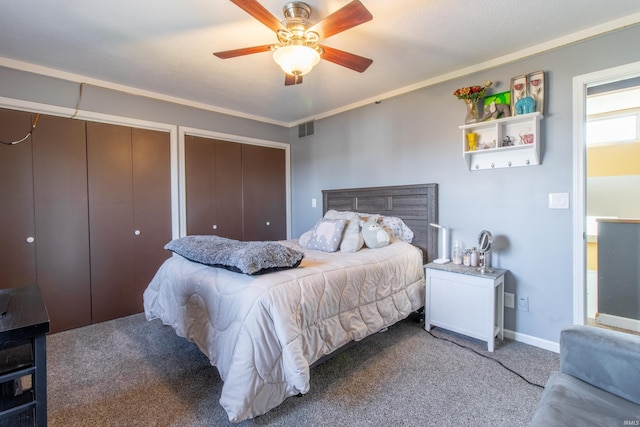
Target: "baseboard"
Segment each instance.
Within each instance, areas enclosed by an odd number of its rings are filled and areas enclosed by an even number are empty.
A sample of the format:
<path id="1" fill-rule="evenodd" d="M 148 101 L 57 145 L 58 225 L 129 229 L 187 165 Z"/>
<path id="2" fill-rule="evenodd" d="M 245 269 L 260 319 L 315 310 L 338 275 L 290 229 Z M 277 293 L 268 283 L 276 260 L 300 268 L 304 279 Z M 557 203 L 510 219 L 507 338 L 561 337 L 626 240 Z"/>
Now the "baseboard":
<path id="1" fill-rule="evenodd" d="M 640 332 L 640 320 L 627 318 L 606 314 L 600 313 L 596 315 L 596 323 L 599 324 L 623 329 L 633 331 Z"/>
<path id="2" fill-rule="evenodd" d="M 552 352 L 559 353 L 559 343 L 546 340 L 513 331 L 505 329 L 504 332 L 504 337 L 510 339 L 547 350 Z"/>

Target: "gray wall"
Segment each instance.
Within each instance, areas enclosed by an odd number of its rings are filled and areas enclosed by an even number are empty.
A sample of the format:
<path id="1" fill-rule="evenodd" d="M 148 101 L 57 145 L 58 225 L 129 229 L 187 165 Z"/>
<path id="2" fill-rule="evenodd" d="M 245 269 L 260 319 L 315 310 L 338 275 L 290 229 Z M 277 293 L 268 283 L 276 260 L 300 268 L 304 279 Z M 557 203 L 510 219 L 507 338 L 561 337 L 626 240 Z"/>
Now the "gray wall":
<path id="1" fill-rule="evenodd" d="M 483 229 L 491 230 L 497 242 L 492 265 L 509 270 L 506 280 L 506 291 L 529 297 L 529 312 L 505 310 L 505 327 L 519 333 L 557 343 L 560 329 L 573 322 L 572 230 L 572 210 L 553 210 L 548 208 L 548 193 L 571 192 L 573 183 L 572 80 L 575 76 L 640 60 L 637 42 L 640 38 L 640 26 L 636 26 L 531 57 L 484 72 L 440 84 L 317 121 L 314 136 L 298 139 L 296 129 L 291 129 L 293 232 L 294 238 L 310 228 L 321 215 L 321 189 L 420 183 L 439 183 L 439 223 L 450 228 L 450 240 L 463 240 L 467 246 L 476 243 L 478 234 Z M 487 79 L 496 82 L 495 93 L 508 90 L 511 77 L 538 71 L 546 71 L 546 96 L 545 115 L 541 122 L 542 144 L 542 165 L 529 167 L 474 171 L 467 170 L 462 155 L 461 125 L 465 116 L 465 104 L 451 95 L 458 87 L 484 83 Z M 318 207 L 311 208 L 311 198 L 318 199 Z"/>
<path id="2" fill-rule="evenodd" d="M 280 126 L 227 115 L 150 98 L 88 85 L 84 85 L 79 105 L 80 110 L 135 119 L 195 128 L 246 137 L 286 143 L 289 137 L 288 129 Z M 75 109 L 78 103 L 80 84 L 56 78 L 0 67 L 0 97 L 4 97 L 64 108 Z"/>

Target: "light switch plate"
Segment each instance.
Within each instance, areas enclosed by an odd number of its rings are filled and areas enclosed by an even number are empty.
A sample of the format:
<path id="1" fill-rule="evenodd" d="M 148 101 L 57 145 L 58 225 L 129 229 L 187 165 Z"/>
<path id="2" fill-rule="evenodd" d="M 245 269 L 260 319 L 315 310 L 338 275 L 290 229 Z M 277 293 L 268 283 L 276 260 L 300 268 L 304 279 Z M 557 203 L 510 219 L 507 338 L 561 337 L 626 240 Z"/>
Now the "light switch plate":
<path id="1" fill-rule="evenodd" d="M 549 209 L 569 209 L 569 193 L 549 193 L 548 204 Z"/>

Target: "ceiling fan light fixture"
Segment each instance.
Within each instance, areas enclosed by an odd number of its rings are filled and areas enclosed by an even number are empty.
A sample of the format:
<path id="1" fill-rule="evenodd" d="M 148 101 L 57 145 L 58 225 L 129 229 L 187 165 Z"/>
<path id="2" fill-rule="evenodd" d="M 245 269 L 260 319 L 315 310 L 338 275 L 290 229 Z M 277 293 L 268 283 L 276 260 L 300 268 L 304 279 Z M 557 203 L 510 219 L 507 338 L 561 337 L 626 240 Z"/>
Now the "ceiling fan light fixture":
<path id="1" fill-rule="evenodd" d="M 276 49 L 273 54 L 273 59 L 282 69 L 286 74 L 301 76 L 308 74 L 320 60 L 320 53 L 315 49 L 311 47 L 303 45 L 286 45 Z"/>
<path id="2" fill-rule="evenodd" d="M 271 51 L 274 60 L 286 74 L 284 86 L 297 85 L 303 82 L 302 76 L 308 74 L 321 59 L 325 60 L 361 73 L 367 69 L 373 61 L 367 58 L 327 46 L 317 44 L 327 38 L 369 21 L 373 18 L 371 14 L 359 0 L 352 0 L 345 6 L 313 24 L 308 21 L 312 11 L 311 7 L 306 3 L 298 1 L 287 3 L 283 9 L 284 21 L 279 20 L 260 4 L 260 0 L 230 0 L 235 4 L 275 33 L 278 40 L 277 44 L 255 46 L 218 52 L 213 52 L 216 57 L 224 59 L 264 52 Z"/>

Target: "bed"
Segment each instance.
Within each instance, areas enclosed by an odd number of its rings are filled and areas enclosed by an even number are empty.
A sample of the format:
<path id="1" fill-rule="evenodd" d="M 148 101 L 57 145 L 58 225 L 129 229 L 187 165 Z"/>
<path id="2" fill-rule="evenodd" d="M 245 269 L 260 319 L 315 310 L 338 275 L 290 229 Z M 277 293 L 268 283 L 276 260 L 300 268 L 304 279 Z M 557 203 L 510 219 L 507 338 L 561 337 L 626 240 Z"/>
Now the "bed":
<path id="1" fill-rule="evenodd" d="M 364 248 L 352 253 L 311 250 L 301 246 L 298 240 L 277 242 L 291 252 L 304 254 L 299 266 L 259 275 L 249 275 L 197 263 L 180 256 L 173 256 L 162 265 L 144 293 L 144 307 L 147 320 L 158 319 L 174 328 L 177 334 L 195 343 L 217 368 L 224 383 L 220 403 L 233 423 L 263 414 L 283 402 L 287 397 L 308 393 L 310 386 L 310 366 L 347 345 L 356 342 L 405 318 L 424 305 L 424 264 L 436 256 L 437 239 L 428 224 L 437 221 L 437 184 L 416 185 L 323 191 L 323 215 L 330 211 L 346 211 L 398 217 L 415 233 L 412 243 L 393 239 L 389 246 L 373 249 Z"/>

